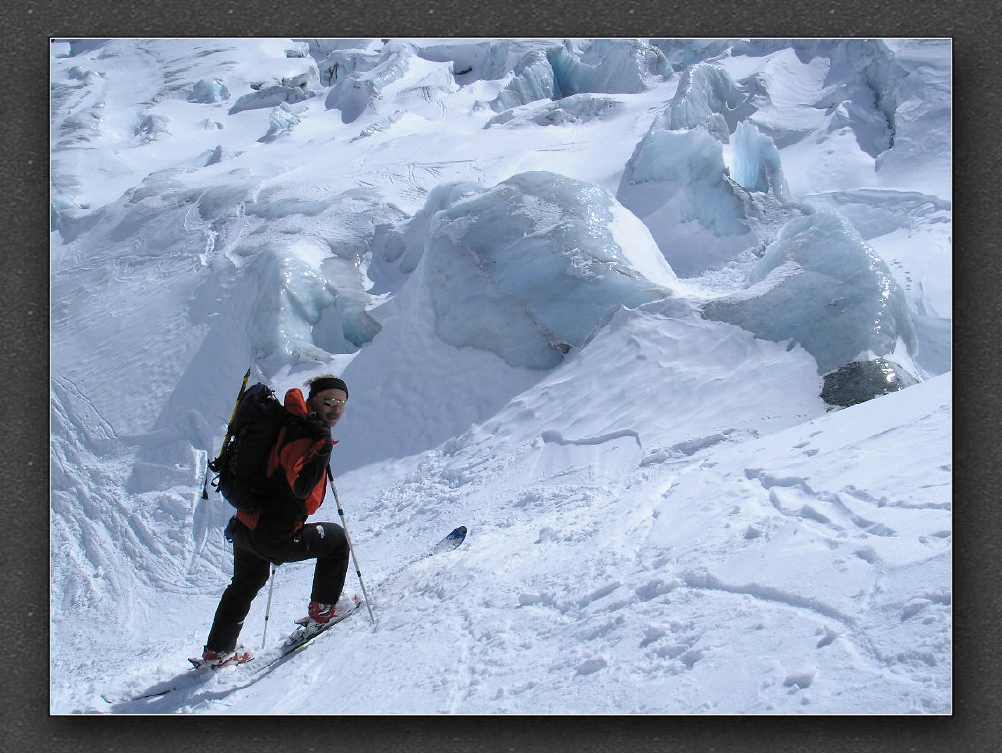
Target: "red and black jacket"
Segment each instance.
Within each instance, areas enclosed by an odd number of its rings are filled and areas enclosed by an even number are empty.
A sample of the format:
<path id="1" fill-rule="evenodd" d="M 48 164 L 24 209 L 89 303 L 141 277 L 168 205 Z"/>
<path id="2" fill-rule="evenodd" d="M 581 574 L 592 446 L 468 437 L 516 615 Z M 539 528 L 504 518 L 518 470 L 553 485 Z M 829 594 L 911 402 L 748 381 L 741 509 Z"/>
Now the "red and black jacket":
<path id="1" fill-rule="evenodd" d="M 309 409 L 301 391 L 291 388 L 285 395 L 284 404 L 288 417 L 280 431 L 269 458 L 268 475 L 273 482 L 274 494 L 257 513 L 238 512 L 237 517 L 245 526 L 272 539 L 288 538 L 301 528 L 307 517 L 317 511 L 324 501 L 327 481 L 326 475 L 332 449 L 336 442 L 330 438 L 329 429 L 321 428 L 316 420 L 308 421 Z"/>

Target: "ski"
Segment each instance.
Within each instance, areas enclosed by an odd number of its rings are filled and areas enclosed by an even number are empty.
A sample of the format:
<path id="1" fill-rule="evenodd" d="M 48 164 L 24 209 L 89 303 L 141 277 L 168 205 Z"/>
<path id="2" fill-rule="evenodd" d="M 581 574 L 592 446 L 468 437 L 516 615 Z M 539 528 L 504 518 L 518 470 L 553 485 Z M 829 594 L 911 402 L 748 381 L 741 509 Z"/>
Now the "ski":
<path id="1" fill-rule="evenodd" d="M 299 628 L 286 638 L 282 645 L 280 655 L 271 663 L 275 663 L 305 646 L 321 635 L 360 610 L 364 603 L 359 597 L 354 596 L 350 607 L 344 612 L 336 615 L 327 623 L 321 626 L 316 626 L 309 632 L 310 628 L 305 624 L 301 623 Z"/>
<path id="2" fill-rule="evenodd" d="M 253 660 L 254 656 L 247 652 L 242 655 L 237 651 L 231 657 L 224 662 L 217 664 L 211 664 L 200 658 L 189 658 L 188 660 L 192 665 L 193 671 L 204 671 L 205 669 L 218 670 L 230 666 L 234 666 L 247 663 Z"/>
<path id="3" fill-rule="evenodd" d="M 435 546 L 431 551 L 430 556 L 453 550 L 463 543 L 468 531 L 466 526 L 459 526 L 452 531 Z"/>
<path id="4" fill-rule="evenodd" d="M 254 661 L 252 657 L 245 661 L 231 661 L 215 666 L 205 664 L 198 659 L 187 659 L 193 665 L 168 687 L 115 701 L 102 693 L 101 697 L 104 701 L 112 705 L 142 701 L 162 697 L 189 685 L 184 678 L 205 674 L 210 668 L 214 671 L 231 667 L 236 668 Z M 349 609 L 337 616 L 322 629 L 314 632 L 304 639 L 290 643 L 284 642 L 277 657 L 263 664 L 256 663 L 259 668 L 254 670 L 254 675 L 260 674 L 292 654 L 302 649 L 335 625 L 359 611 L 366 603 L 355 596 Z M 387 582 L 408 567 L 423 559 L 456 549 L 464 542 L 468 531 L 466 525 L 455 528 L 426 553 L 406 563 L 389 574 L 381 583 Z M 297 629 L 286 641 L 298 634 Z"/>

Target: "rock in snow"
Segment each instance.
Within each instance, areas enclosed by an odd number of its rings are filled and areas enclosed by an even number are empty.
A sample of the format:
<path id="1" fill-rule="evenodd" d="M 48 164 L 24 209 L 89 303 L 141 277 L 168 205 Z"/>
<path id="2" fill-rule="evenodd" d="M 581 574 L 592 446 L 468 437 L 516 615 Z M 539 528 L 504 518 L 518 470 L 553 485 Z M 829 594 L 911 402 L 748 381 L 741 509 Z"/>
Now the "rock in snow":
<path id="1" fill-rule="evenodd" d="M 917 384 L 916 379 L 898 365 L 884 358 L 876 358 L 870 361 L 855 361 L 824 375 L 824 383 L 822 397 L 828 405 L 847 407 Z"/>

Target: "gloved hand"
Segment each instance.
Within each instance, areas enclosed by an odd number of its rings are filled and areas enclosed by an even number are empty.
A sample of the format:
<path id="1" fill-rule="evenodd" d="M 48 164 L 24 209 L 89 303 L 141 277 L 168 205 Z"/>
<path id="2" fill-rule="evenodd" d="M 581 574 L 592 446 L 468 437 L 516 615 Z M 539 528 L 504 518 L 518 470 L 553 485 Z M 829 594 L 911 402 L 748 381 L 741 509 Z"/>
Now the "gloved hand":
<path id="1" fill-rule="evenodd" d="M 331 430 L 329 425 L 316 413 L 310 413 L 304 420 L 305 427 L 308 435 L 314 440 L 331 439 Z"/>

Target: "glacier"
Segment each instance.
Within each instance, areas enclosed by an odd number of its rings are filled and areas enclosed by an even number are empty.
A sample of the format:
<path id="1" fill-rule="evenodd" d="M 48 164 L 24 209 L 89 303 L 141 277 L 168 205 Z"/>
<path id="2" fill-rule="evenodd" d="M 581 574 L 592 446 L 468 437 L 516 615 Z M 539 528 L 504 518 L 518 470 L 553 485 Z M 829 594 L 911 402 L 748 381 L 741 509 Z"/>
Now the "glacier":
<path id="1" fill-rule="evenodd" d="M 50 710 L 51 714 L 948 714 L 953 710 L 951 44 L 949 40 L 343 38 L 54 39 L 50 47 L 51 217 Z M 133 699 L 176 683 L 198 651 L 232 567 L 233 550 L 221 534 L 232 511 L 206 483 L 206 462 L 216 454 L 246 369 L 280 393 L 324 372 L 340 374 L 352 389 L 331 462 L 379 627 L 354 619 L 336 628 L 337 667 L 320 644 L 257 676 L 222 670 L 160 697 Z M 308 598 L 311 565 L 286 563 L 275 581 L 264 662 Z M 417 562 L 422 553 L 460 523 L 471 531 L 461 549 Z M 255 600 L 240 639 L 261 646 L 265 596 Z M 831 386 L 859 374 L 871 377 L 865 390 L 839 398 Z M 886 395 L 878 380 L 893 371 L 899 389 Z M 337 520 L 332 498 L 314 518 Z"/>

